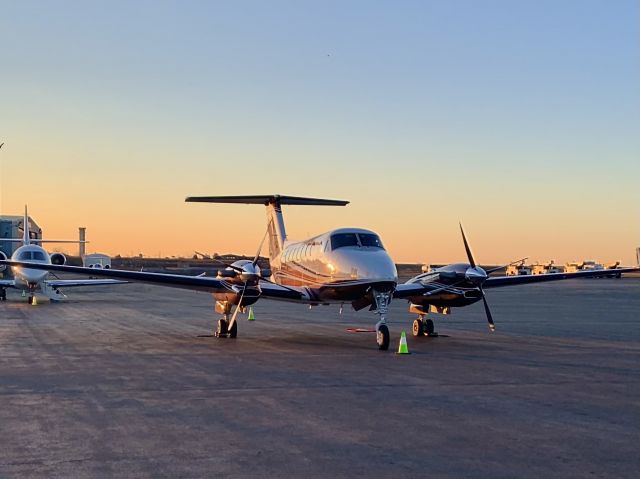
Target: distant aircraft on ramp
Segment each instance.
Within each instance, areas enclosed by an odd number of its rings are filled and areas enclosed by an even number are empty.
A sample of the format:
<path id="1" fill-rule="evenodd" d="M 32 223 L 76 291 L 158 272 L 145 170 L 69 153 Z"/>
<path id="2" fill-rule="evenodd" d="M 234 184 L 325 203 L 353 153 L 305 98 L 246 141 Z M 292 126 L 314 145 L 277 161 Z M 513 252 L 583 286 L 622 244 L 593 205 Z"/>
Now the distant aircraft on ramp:
<path id="1" fill-rule="evenodd" d="M 14 275 L 14 279 L 0 279 L 0 301 L 6 301 L 6 289 L 10 288 L 22 291 L 24 295 L 28 295 L 28 303 L 33 304 L 36 293 L 40 293 L 52 301 L 60 301 L 66 297 L 59 288 L 120 284 L 127 283 L 127 281 L 108 279 L 73 280 L 69 279 L 46 279 L 49 272 L 17 265 L 12 268 Z M 49 253 L 38 244 L 47 243 L 78 243 L 74 240 L 46 240 L 30 238 L 29 223 L 26 205 L 23 222 L 23 238 L 2 238 L 2 241 L 23 243 L 20 247 L 16 249 L 12 256 L 12 261 L 28 263 L 36 263 L 41 266 L 54 265 L 65 265 L 66 257 L 61 253 Z M 0 250 L 0 260 L 7 260 L 7 256 Z M 6 269 L 6 265 L 0 263 L 0 272 Z"/>

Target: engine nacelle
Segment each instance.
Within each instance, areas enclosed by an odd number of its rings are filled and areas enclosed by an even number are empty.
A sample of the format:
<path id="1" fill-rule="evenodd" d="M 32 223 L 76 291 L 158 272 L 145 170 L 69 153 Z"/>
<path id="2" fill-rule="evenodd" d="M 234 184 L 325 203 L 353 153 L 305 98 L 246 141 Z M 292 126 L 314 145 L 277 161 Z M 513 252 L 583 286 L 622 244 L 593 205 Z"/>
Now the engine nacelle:
<path id="1" fill-rule="evenodd" d="M 7 260 L 8 258 L 4 252 L 0 251 L 0 260 Z M 0 272 L 6 270 L 6 265 L 0 265 Z"/>
<path id="2" fill-rule="evenodd" d="M 237 272 L 229 268 L 226 268 L 222 270 L 218 270 L 217 274 L 218 278 L 235 278 L 238 274 Z"/>
<path id="3" fill-rule="evenodd" d="M 66 257 L 64 254 L 60 253 L 54 253 L 50 255 L 51 263 L 51 264 L 56 265 L 65 265 L 66 263 Z"/>

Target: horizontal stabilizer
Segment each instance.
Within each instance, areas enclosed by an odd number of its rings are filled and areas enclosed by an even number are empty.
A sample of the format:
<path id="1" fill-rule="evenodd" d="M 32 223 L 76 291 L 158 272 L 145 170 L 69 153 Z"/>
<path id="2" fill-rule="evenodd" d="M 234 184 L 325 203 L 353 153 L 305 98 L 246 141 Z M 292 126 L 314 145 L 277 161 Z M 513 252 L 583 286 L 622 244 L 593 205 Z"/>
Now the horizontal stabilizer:
<path id="1" fill-rule="evenodd" d="M 89 243 L 89 241 L 82 240 L 67 240 L 37 239 L 30 239 L 30 243 L 34 244 L 45 243 Z M 22 242 L 25 240 L 22 238 L 0 238 L 0 242 Z"/>
<path id="2" fill-rule="evenodd" d="M 188 197 L 184 200 L 188 202 L 219 203 L 252 204 L 258 204 L 267 205 L 271 203 L 283 205 L 308 205 L 331 206 L 346 206 L 350 201 L 324 199 L 300 197 L 275 195 L 251 195 L 249 196 L 216 196 Z"/>

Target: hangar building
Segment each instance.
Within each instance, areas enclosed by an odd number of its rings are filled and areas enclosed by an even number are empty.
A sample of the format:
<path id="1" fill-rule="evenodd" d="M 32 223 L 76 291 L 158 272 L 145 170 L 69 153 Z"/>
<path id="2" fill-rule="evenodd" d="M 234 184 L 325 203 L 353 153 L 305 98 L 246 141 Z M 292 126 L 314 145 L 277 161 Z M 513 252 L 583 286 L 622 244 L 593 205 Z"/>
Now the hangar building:
<path id="1" fill-rule="evenodd" d="M 21 246 L 21 242 L 15 242 L 3 241 L 3 238 L 22 238 L 23 234 L 23 216 L 16 216 L 6 215 L 4 216 L 0 216 L 0 250 L 9 257 L 10 257 L 17 248 Z M 29 229 L 31 239 L 42 239 L 42 230 L 30 216 L 29 219 Z"/>

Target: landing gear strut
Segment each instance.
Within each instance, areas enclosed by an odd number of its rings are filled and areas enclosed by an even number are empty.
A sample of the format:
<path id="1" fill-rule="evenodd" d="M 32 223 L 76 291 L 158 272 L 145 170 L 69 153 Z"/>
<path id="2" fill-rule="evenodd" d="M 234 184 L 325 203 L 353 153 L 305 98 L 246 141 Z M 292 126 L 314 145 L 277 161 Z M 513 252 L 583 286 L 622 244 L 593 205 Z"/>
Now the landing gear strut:
<path id="1" fill-rule="evenodd" d="M 389 291 L 385 292 L 374 291 L 373 292 L 373 296 L 376 307 L 376 311 L 380 318 L 376 326 L 376 341 L 380 350 L 388 350 L 389 346 L 390 338 L 389 330 L 386 324 L 386 319 L 385 317 L 388 311 L 389 304 L 392 297 L 392 292 Z"/>
<path id="2" fill-rule="evenodd" d="M 0 290 L 0 301 L 6 301 L 6 289 L 2 288 Z"/>

